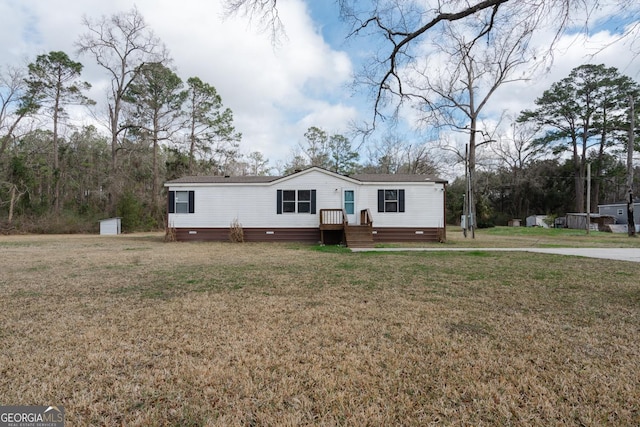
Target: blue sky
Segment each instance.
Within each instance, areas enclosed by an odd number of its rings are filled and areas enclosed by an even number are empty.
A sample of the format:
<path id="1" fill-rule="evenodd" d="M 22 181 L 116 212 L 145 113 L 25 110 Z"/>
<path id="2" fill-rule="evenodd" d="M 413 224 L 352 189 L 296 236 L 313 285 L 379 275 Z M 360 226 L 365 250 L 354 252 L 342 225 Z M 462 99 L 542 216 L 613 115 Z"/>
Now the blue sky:
<path id="1" fill-rule="evenodd" d="M 101 125 L 100 117 L 104 115 L 104 96 L 109 79 L 90 57 L 76 57 L 74 44 L 84 30 L 81 24 L 83 15 L 93 18 L 131 9 L 135 4 L 149 25 L 169 48 L 178 74 L 184 79 L 195 76 L 217 87 L 225 105 L 233 110 L 237 129 L 243 134 L 241 149 L 246 153 L 260 150 L 274 167 L 288 160 L 310 126 L 319 126 L 331 133 L 349 134 L 350 123 L 370 120 L 373 116 L 373 105 L 363 90 L 353 90 L 350 86 L 354 72 L 359 70 L 363 55 L 378 48 L 368 40 L 344 41 L 349 28 L 338 18 L 338 6 L 332 1 L 279 0 L 280 13 L 288 35 L 275 50 L 268 37 L 241 17 L 222 19 L 221 3 L 198 0 L 136 0 L 113 0 L 109 2 L 92 0 L 0 0 L 0 16 L 9 17 L 0 28 L 0 66 L 20 66 L 33 61 L 37 55 L 56 50 L 65 51 L 85 65 L 83 77 L 94 85 L 91 96 L 97 101 L 97 120 L 87 115 L 77 114 L 78 123 Z M 611 43 L 615 37 L 602 29 L 619 29 L 619 19 L 612 20 L 618 9 L 600 9 L 595 20 L 603 25 L 594 27 L 587 39 L 575 34 L 560 40 L 552 67 L 532 80 L 511 85 L 498 91 L 487 109 L 488 124 L 507 111 L 515 115 L 525 108 L 532 108 L 534 99 L 554 82 L 566 76 L 571 69 L 588 61 L 614 66 L 635 79 L 640 79 L 640 67 L 628 43 L 617 43 L 592 57 L 603 46 Z M 416 113 L 407 109 L 400 122 L 400 137 L 414 143 L 425 142 L 424 130 L 414 135 Z M 552 35 L 541 34 L 536 42 L 544 45 Z M 366 146 L 362 147 L 361 157 L 366 158 Z M 382 137 L 382 132 L 373 139 Z"/>

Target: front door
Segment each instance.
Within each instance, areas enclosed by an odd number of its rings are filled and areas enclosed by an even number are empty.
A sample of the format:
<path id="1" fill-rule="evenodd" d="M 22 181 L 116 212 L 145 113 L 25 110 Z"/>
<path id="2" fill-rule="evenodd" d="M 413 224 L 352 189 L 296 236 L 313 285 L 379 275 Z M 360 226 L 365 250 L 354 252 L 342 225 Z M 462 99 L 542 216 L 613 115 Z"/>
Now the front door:
<path id="1" fill-rule="evenodd" d="M 349 225 L 356 225 L 357 223 L 356 209 L 355 190 L 351 189 L 343 189 L 343 208 L 346 212 Z"/>

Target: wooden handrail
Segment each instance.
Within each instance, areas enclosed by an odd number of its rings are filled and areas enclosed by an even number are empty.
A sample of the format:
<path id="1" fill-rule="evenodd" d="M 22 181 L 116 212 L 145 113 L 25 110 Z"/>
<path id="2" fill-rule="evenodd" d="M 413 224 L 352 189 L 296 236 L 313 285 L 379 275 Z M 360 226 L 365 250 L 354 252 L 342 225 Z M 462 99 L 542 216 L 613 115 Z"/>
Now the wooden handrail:
<path id="1" fill-rule="evenodd" d="M 368 208 L 360 211 L 360 224 L 363 225 L 367 225 L 372 226 L 373 220 L 372 221 L 372 216 L 370 211 Z"/>
<path id="2" fill-rule="evenodd" d="M 335 208 L 337 209 L 320 209 L 320 226 L 336 226 L 340 225 L 345 226 L 349 225 L 348 216 L 345 209 Z M 360 225 L 372 226 L 373 221 L 371 212 L 368 208 L 360 211 Z"/>

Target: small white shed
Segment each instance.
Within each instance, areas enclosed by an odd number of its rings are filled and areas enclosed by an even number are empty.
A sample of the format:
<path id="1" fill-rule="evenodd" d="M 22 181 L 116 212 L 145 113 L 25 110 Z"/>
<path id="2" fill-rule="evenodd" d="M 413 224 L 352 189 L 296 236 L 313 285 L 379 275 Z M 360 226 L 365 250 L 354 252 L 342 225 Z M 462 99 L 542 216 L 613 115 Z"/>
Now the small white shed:
<path id="1" fill-rule="evenodd" d="M 117 235 L 121 234 L 121 217 L 112 218 L 100 220 L 100 235 Z"/>
<path id="2" fill-rule="evenodd" d="M 549 228 L 549 226 L 546 221 L 547 217 L 546 215 L 531 215 L 526 218 L 526 226 L 529 227 L 538 227 Z"/>

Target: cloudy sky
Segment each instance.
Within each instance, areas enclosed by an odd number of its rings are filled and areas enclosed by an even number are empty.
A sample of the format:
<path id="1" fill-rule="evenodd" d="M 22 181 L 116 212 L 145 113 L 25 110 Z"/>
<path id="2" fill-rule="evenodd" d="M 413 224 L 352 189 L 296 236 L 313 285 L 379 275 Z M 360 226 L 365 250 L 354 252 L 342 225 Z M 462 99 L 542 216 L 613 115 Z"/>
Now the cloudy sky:
<path id="1" fill-rule="evenodd" d="M 349 123 L 372 119 L 372 105 L 363 94 L 353 90 L 350 83 L 363 55 L 377 47 L 362 43 L 344 43 L 346 29 L 337 18 L 338 12 L 333 1 L 278 0 L 278 4 L 287 35 L 275 49 L 269 37 L 243 17 L 223 19 L 221 1 L 185 0 L 112 0 L 108 2 L 95 0 L 0 0 L 0 16 L 6 17 L 0 27 L 0 66 L 19 65 L 33 62 L 36 56 L 56 50 L 64 51 L 84 64 L 83 78 L 94 85 L 91 97 L 99 101 L 104 98 L 107 81 L 104 70 L 95 65 L 91 57 L 77 57 L 74 44 L 83 31 L 82 16 L 93 18 L 129 10 L 135 5 L 153 30 L 169 49 L 178 73 L 184 80 L 195 75 L 216 87 L 225 105 L 234 111 L 236 128 L 244 135 L 241 145 L 243 152 L 261 151 L 273 166 L 285 162 L 310 126 L 319 126 L 332 133 L 349 133 Z M 640 61 L 631 54 L 628 43 L 616 43 L 594 56 L 600 47 L 611 43 L 615 38 L 615 28 L 620 24 L 605 19 L 595 26 L 587 39 L 582 35 L 566 36 L 559 42 L 552 68 L 529 81 L 516 83 L 502 89 L 494 97 L 487 114 L 499 116 L 506 110 L 514 115 L 523 109 L 533 107 L 533 100 L 554 82 L 566 76 L 571 69 L 586 62 L 605 63 L 636 79 L 640 79 Z M 598 11 L 604 17 L 618 11 L 614 9 Z M 539 43 L 545 43 L 545 37 L 539 37 Z M 404 132 L 405 139 L 415 137 Z M 405 130 L 413 125 L 407 122 Z"/>

